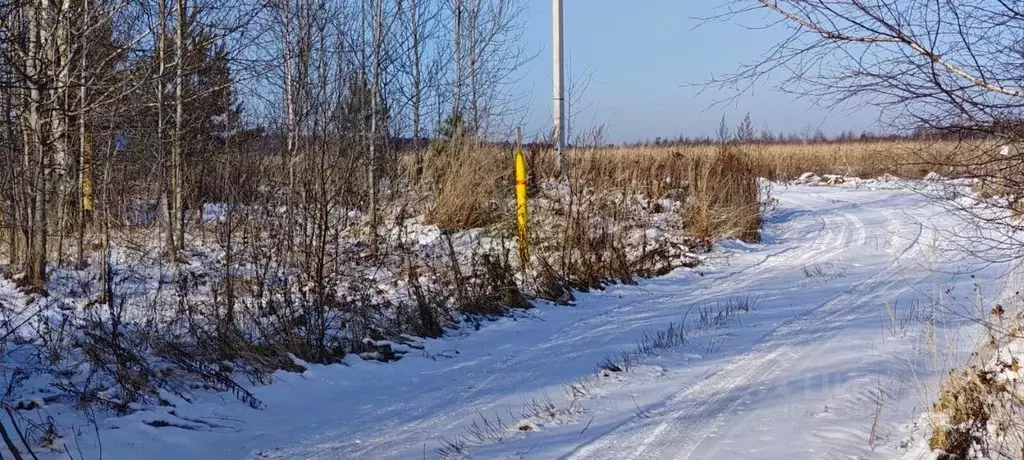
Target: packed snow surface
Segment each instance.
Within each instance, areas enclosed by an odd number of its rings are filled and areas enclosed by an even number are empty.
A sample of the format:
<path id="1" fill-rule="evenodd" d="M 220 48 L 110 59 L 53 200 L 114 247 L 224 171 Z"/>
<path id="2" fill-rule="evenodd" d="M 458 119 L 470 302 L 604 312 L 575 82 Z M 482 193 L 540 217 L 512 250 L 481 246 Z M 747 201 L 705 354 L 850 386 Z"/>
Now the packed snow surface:
<path id="1" fill-rule="evenodd" d="M 98 431 L 84 427 L 62 438 L 68 450 L 93 458 L 130 459 L 334 459 L 437 458 L 442 452 L 471 458 L 602 459 L 880 458 L 898 456 L 927 436 L 926 428 L 913 423 L 929 407 L 939 376 L 962 361 L 974 346 L 978 330 L 972 321 L 999 294 L 1006 266 L 984 263 L 974 254 L 963 221 L 920 193 L 885 180 L 823 187 L 824 179 L 807 177 L 801 185 L 775 186 L 776 206 L 765 219 L 763 244 L 722 243 L 696 269 L 680 269 L 664 277 L 579 295 L 574 306 L 541 305 L 533 310 L 426 341 L 397 362 L 384 364 L 350 357 L 344 365 L 310 366 L 303 374 L 280 372 L 272 384 L 251 389 L 266 407 L 252 410 L 229 395 L 207 394 L 195 402 L 174 401 L 175 407 L 98 420 Z M 685 342 L 643 353 L 626 372 L 595 371 L 603 360 L 633 349 L 644 334 L 665 330 L 671 323 L 685 330 Z M 752 307 L 717 320 L 712 317 L 731 301 Z"/>

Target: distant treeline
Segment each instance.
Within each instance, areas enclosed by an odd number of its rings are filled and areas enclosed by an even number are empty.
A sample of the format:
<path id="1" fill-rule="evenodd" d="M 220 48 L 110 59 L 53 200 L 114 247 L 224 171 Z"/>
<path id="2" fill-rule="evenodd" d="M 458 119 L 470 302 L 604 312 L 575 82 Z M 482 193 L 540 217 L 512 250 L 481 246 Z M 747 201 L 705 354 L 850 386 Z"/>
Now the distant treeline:
<path id="1" fill-rule="evenodd" d="M 774 133 L 764 130 L 759 132 L 756 136 L 743 138 L 731 136 L 724 140 L 731 143 L 766 144 L 818 144 L 841 143 L 875 143 L 899 141 L 954 141 L 969 138 L 983 137 L 985 135 L 964 130 L 952 129 L 935 130 L 931 129 L 920 129 L 907 133 L 880 133 L 867 131 L 861 132 L 846 131 L 836 135 L 829 136 L 818 130 L 812 134 L 802 133 Z M 697 137 L 682 136 L 671 138 L 658 137 L 653 140 L 644 140 L 619 144 L 625 147 L 634 147 L 665 146 L 669 147 L 682 146 L 698 146 L 717 145 L 722 143 L 723 139 L 706 135 Z M 619 145 L 609 144 L 609 147 Z"/>

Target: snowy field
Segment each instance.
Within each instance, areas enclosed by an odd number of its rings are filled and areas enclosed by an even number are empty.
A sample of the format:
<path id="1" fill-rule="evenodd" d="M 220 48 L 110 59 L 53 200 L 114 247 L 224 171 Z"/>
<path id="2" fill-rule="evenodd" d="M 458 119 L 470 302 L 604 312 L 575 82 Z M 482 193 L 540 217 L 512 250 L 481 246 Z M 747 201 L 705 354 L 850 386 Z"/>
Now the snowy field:
<path id="1" fill-rule="evenodd" d="M 772 194 L 779 201 L 766 220 L 763 245 L 720 244 L 697 269 L 680 269 L 664 277 L 578 296 L 574 306 L 541 305 L 531 311 L 428 341 L 396 363 L 365 362 L 351 355 L 345 365 L 311 366 L 304 374 L 279 373 L 275 383 L 251 389 L 266 407 L 255 411 L 229 395 L 207 394 L 192 404 L 166 396 L 175 406 L 99 420 L 97 430 L 56 407 L 50 413 L 64 424 L 83 424 L 63 441 L 69 450 L 91 458 L 134 459 L 333 459 L 436 458 L 443 454 L 473 458 L 599 459 L 890 458 L 914 453 L 928 433 L 919 416 L 929 409 L 940 376 L 963 361 L 974 348 L 979 331 L 971 319 L 983 314 L 1000 293 L 1009 266 L 983 263 L 973 255 L 963 224 L 939 204 L 895 183 L 871 181 L 830 186 L 776 186 Z M 620 362 L 623 351 L 631 357 L 629 369 L 598 369 L 602 361 Z M 669 330 L 676 339 L 653 345 L 640 338 Z M 638 342 L 649 346 L 635 353 Z"/>

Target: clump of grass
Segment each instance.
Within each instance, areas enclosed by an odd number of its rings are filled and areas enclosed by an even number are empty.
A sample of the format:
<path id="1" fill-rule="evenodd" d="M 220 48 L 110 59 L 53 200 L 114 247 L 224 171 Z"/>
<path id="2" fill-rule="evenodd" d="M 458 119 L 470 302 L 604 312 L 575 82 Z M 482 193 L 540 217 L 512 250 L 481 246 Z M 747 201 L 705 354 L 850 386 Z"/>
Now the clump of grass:
<path id="1" fill-rule="evenodd" d="M 637 343 L 635 352 L 639 355 L 653 355 L 660 351 L 677 347 L 683 345 L 687 342 L 688 333 L 682 321 L 679 323 L 670 323 L 665 329 L 657 330 L 650 330 L 645 332 Z"/>
<path id="2" fill-rule="evenodd" d="M 428 164 L 436 201 L 428 216 L 430 222 L 444 230 L 453 231 L 490 226 L 509 219 L 510 214 L 505 204 L 513 180 L 510 155 L 503 150 L 463 140 L 430 156 Z"/>
<path id="3" fill-rule="evenodd" d="M 440 446 L 434 449 L 441 459 L 461 459 L 466 457 L 472 447 L 484 445 L 491 443 L 501 442 L 511 431 L 508 425 L 496 414 L 490 417 L 478 412 L 478 417 L 465 429 L 464 434 L 450 438 L 442 435 L 439 440 Z"/>
<path id="4" fill-rule="evenodd" d="M 441 458 L 461 459 L 469 455 L 471 448 L 501 442 L 508 436 L 530 433 L 538 430 L 540 426 L 547 424 L 562 424 L 573 421 L 583 410 L 582 401 L 597 384 L 596 380 L 585 378 L 576 380 L 564 386 L 566 399 L 564 404 L 558 404 L 546 393 L 542 393 L 539 398 L 522 399 L 522 408 L 518 415 L 519 421 L 510 426 L 504 422 L 499 414 L 489 416 L 479 412 L 476 419 L 464 429 L 462 434 L 454 437 L 439 437 L 440 446 L 434 450 Z M 514 420 L 517 416 L 510 409 L 508 413 Z"/>
<path id="5" fill-rule="evenodd" d="M 679 322 L 671 322 L 663 329 L 645 331 L 637 341 L 634 348 L 605 358 L 598 364 L 598 373 L 609 373 L 627 372 L 644 357 L 656 355 L 662 351 L 686 345 L 691 337 L 699 331 L 724 327 L 728 321 L 743 312 L 748 312 L 755 307 L 758 301 L 757 297 L 747 297 L 731 298 L 721 303 L 696 307 L 698 316 L 688 323 L 685 315 Z"/>
<path id="6" fill-rule="evenodd" d="M 745 296 L 746 297 L 731 298 L 720 304 L 698 307 L 698 315 L 692 328 L 696 330 L 719 329 L 728 324 L 729 320 L 741 313 L 745 313 L 753 309 L 758 301 L 757 297 Z"/>
<path id="7" fill-rule="evenodd" d="M 835 279 L 845 277 L 847 273 L 846 268 L 837 264 L 834 262 L 828 262 L 824 263 L 818 263 L 803 267 L 802 270 L 805 276 L 808 278 Z"/>
<path id="8" fill-rule="evenodd" d="M 1024 452 L 1024 387 L 1021 380 L 1021 363 L 1018 357 L 1024 337 L 1020 333 L 1024 325 L 1024 311 L 1010 316 L 1002 305 L 997 305 L 991 309 L 991 320 L 985 322 L 989 338 L 975 356 L 973 362 L 960 371 L 951 371 L 943 381 L 932 414 L 932 430 L 928 446 L 934 451 L 940 452 L 939 459 L 984 458 L 1019 458 Z"/>
<path id="9" fill-rule="evenodd" d="M 968 454 L 974 446 L 984 442 L 984 434 L 990 417 L 987 400 L 993 391 L 999 391 L 994 385 L 990 374 L 972 366 L 960 372 L 951 372 L 944 382 L 933 411 L 943 419 L 938 421 L 929 442 L 930 449 L 944 451 L 944 458 L 954 459 L 959 458 L 968 458 Z"/>
<path id="10" fill-rule="evenodd" d="M 687 212 L 691 230 L 696 237 L 709 242 L 713 237 L 732 236 L 750 242 L 759 242 L 761 222 L 758 175 L 752 160 L 727 146 L 718 153 L 709 157 L 695 157 L 690 164 L 688 181 L 689 189 L 689 208 Z"/>

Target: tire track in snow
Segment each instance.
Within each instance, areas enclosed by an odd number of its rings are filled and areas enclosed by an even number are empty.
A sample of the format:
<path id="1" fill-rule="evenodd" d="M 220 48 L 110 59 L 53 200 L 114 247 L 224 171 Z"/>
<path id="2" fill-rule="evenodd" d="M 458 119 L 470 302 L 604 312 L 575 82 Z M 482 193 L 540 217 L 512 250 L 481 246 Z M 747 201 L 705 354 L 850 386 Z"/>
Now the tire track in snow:
<path id="1" fill-rule="evenodd" d="M 838 212 L 834 217 L 829 210 L 819 210 L 822 201 L 814 193 L 802 200 L 789 197 L 785 200 L 799 207 L 787 214 L 803 213 L 814 216 L 820 223 L 810 233 L 815 234 L 815 239 L 810 242 L 796 238 L 788 242 L 787 247 L 771 252 L 758 262 L 731 272 L 725 271 L 725 277 L 714 283 L 707 282 L 687 294 L 685 303 L 679 304 L 679 288 L 642 297 L 629 299 L 628 303 L 645 305 L 674 303 L 674 309 L 681 313 L 693 306 L 697 306 L 739 293 L 752 286 L 803 269 L 808 263 L 829 261 L 853 247 L 866 244 L 867 238 L 864 224 L 849 212 Z M 503 367 L 533 361 L 540 355 L 548 354 L 551 347 L 570 347 L 572 341 L 588 335 L 592 330 L 591 323 L 620 323 L 638 319 L 637 311 L 630 307 L 619 307 L 610 311 L 582 319 L 561 330 L 548 342 L 541 344 L 507 362 L 503 363 Z M 497 379 L 509 380 L 510 376 L 496 371 L 479 389 L 485 389 L 490 380 Z M 519 374 L 512 378 L 527 382 L 533 379 L 533 373 Z M 487 412 L 496 404 L 474 405 L 475 410 Z M 614 316 L 626 312 L 630 315 L 626 318 L 615 318 Z M 459 417 L 465 418 L 465 412 L 456 411 Z"/>
<path id="2" fill-rule="evenodd" d="M 863 225 L 849 213 L 844 214 L 845 222 L 840 222 L 813 207 L 818 202 L 787 199 L 800 207 L 799 211 L 812 215 L 821 222 L 812 232 L 817 235 L 813 242 L 791 241 L 785 248 L 768 253 L 761 261 L 732 272 L 723 270 L 725 276 L 720 279 L 708 277 L 720 282 L 702 280 L 699 286 L 688 285 L 676 286 L 663 292 L 652 292 L 642 297 L 632 297 L 622 302 L 629 305 L 616 307 L 602 313 L 585 317 L 558 331 L 549 340 L 513 357 L 494 365 L 487 380 L 478 386 L 476 391 L 460 396 L 466 398 L 485 388 L 491 379 L 509 380 L 509 376 L 500 372 L 507 367 L 534 361 L 539 356 L 550 354 L 549 348 L 571 346 L 571 341 L 588 337 L 593 330 L 592 324 L 636 319 L 637 312 L 633 305 L 672 303 L 676 312 L 683 313 L 692 306 L 697 306 L 739 293 L 748 287 L 772 278 L 803 269 L 807 263 L 827 261 L 849 249 L 845 242 L 851 237 L 847 234 L 852 230 L 858 230 L 860 236 L 857 244 L 864 244 L 865 240 Z M 685 303 L 679 304 L 680 288 L 692 288 L 687 294 Z M 519 374 L 518 379 L 524 382 L 532 380 L 532 376 Z M 629 318 L 612 318 L 617 314 L 628 312 Z M 662 314 L 661 306 L 649 309 Z"/>
<path id="3" fill-rule="evenodd" d="M 760 343 L 692 386 L 677 393 L 654 408 L 644 409 L 650 418 L 628 420 L 608 433 L 568 454 L 566 459 L 618 458 L 635 460 L 644 458 L 659 459 L 671 458 L 689 459 L 698 447 L 746 397 L 760 382 L 769 382 L 806 351 L 805 345 L 814 343 L 838 332 L 835 328 L 821 326 L 834 321 L 856 317 L 858 310 L 875 302 L 879 293 L 906 283 L 901 277 L 900 261 L 912 258 L 924 248 L 921 243 L 925 230 L 923 224 L 915 217 L 916 234 L 887 267 L 811 310 L 780 325 Z M 866 242 L 867 236 L 863 223 L 853 215 L 843 212 L 841 217 L 856 229 L 860 243 Z M 845 242 L 845 231 L 839 242 Z M 699 415 L 712 415 L 710 420 Z"/>

